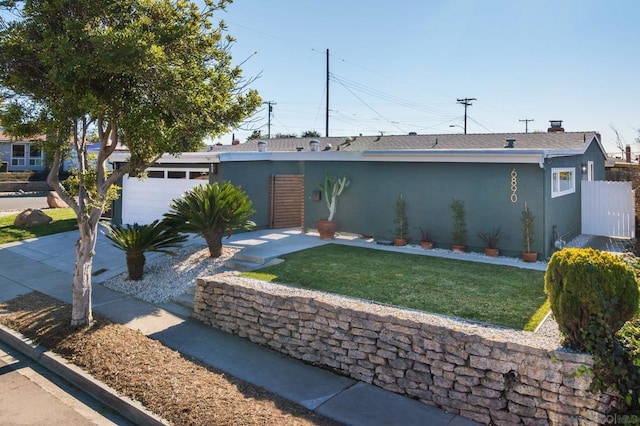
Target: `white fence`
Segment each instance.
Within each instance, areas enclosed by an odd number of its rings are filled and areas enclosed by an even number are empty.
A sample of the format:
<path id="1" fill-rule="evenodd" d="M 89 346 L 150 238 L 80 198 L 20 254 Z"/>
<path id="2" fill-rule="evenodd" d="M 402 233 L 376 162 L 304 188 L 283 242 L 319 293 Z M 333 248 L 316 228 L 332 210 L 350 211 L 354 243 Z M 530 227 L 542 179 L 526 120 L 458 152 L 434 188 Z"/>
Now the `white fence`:
<path id="1" fill-rule="evenodd" d="M 581 203 L 582 221 L 582 234 L 622 238 L 635 238 L 635 192 L 629 182 L 587 181 L 581 181 L 582 199 Z"/>

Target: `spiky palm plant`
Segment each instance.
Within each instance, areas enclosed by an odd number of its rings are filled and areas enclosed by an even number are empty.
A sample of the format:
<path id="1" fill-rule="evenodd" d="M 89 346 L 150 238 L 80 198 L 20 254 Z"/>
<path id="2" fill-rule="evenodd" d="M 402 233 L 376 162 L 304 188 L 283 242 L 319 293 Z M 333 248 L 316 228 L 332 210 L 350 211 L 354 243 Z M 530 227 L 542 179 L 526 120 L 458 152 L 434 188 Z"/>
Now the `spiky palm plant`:
<path id="1" fill-rule="evenodd" d="M 176 253 L 168 249 L 178 247 L 187 240 L 187 236 L 179 233 L 177 229 L 167 225 L 167 223 L 158 220 L 146 225 L 140 225 L 136 223 L 123 226 L 114 223 L 102 222 L 102 225 L 110 231 L 104 235 L 117 247 L 125 251 L 128 271 L 128 278 L 131 280 L 141 280 L 143 277 L 144 267 L 146 260 L 144 252 L 159 252 L 172 255 Z"/>
<path id="2" fill-rule="evenodd" d="M 196 233 L 202 235 L 207 243 L 211 257 L 219 257 L 222 253 L 222 237 L 226 232 L 230 238 L 233 230 L 240 229 L 252 229 L 256 224 L 248 219 L 255 211 L 252 207 L 252 202 L 241 188 L 226 181 L 220 184 L 216 182 L 205 185 L 199 185 L 186 192 L 183 197 L 172 200 L 169 212 L 165 214 L 165 221 L 182 231 Z"/>

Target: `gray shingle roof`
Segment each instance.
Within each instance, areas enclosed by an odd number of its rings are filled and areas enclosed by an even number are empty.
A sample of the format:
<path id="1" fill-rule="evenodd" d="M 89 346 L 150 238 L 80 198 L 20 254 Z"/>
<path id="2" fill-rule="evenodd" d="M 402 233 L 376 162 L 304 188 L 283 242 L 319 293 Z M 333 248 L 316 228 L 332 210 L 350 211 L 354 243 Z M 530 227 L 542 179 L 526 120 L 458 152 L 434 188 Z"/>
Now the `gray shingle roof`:
<path id="1" fill-rule="evenodd" d="M 319 141 L 319 150 L 323 150 L 330 146 L 330 151 L 383 151 L 406 150 L 477 150 L 500 149 L 525 150 L 563 150 L 584 148 L 592 139 L 594 131 L 579 132 L 533 133 L 463 134 L 367 136 L 356 136 L 354 141 L 347 142 L 347 137 L 265 139 L 267 152 L 283 152 L 300 150 L 305 151 L 310 151 L 310 141 L 315 140 Z M 258 152 L 258 140 L 252 140 L 238 145 L 226 145 L 210 146 L 208 150 L 214 152 Z M 507 140 L 514 140 L 512 148 L 506 148 Z"/>

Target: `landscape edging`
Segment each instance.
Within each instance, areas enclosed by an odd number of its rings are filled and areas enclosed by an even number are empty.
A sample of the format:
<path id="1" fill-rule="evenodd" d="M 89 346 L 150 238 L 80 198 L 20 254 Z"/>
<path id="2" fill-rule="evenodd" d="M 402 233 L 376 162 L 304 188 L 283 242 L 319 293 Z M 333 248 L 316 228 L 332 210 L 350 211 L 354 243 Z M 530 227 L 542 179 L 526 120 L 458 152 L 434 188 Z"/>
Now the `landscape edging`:
<path id="1" fill-rule="evenodd" d="M 65 359 L 41 346 L 35 344 L 23 335 L 5 326 L 0 323 L 0 342 L 4 343 L 38 363 L 52 372 L 68 381 L 95 399 L 106 405 L 128 420 L 136 424 L 164 426 L 170 423 L 148 410 L 139 402 L 125 396 L 121 396 L 112 388 L 94 378 L 79 367 L 69 362 Z"/>

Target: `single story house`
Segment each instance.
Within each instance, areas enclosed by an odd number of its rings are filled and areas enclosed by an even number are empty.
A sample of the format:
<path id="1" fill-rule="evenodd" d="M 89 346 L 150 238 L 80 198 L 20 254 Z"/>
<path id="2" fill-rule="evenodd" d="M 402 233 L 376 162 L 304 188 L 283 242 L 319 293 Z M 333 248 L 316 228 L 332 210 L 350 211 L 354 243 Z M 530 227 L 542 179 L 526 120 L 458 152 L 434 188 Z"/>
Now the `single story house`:
<path id="1" fill-rule="evenodd" d="M 597 132 L 565 132 L 556 121 L 547 133 L 451 134 L 268 139 L 263 141 L 255 140 L 233 146 L 211 146 L 206 151 L 163 157 L 149 170 L 147 179 L 125 178 L 121 181 L 122 197 L 114 203 L 113 219 L 125 223 L 147 223 L 162 216 L 168 209 L 168 203 L 187 189 L 202 182 L 229 181 L 240 186 L 248 193 L 256 210 L 253 220 L 261 228 L 300 227 L 305 229 L 316 228 L 316 220 L 328 218 L 328 210 L 316 184 L 328 176 L 347 176 L 351 184 L 338 199 L 336 218 L 339 231 L 372 236 L 377 239 L 391 240 L 395 235 L 395 203 L 401 193 L 406 201 L 410 242 L 420 242 L 420 227 L 431 229 L 437 247 L 449 247 L 452 242 L 453 219 L 450 206 L 454 198 L 465 202 L 468 250 L 480 251 L 485 246 L 476 233 L 500 227 L 502 236 L 499 246 L 502 253 L 515 256 L 523 251 L 522 212 L 526 204 L 535 215 L 535 238 L 532 249 L 545 258 L 551 256 L 557 239 L 568 240 L 581 232 L 581 181 L 604 180 L 606 155 Z M 113 157 L 116 167 L 127 159 L 127 152 L 118 152 Z"/>
<path id="2" fill-rule="evenodd" d="M 35 140 L 17 140 L 4 133 L 2 128 L 0 128 L 0 170 L 5 171 L 41 171 L 45 170 L 44 152 L 39 141 Z"/>

